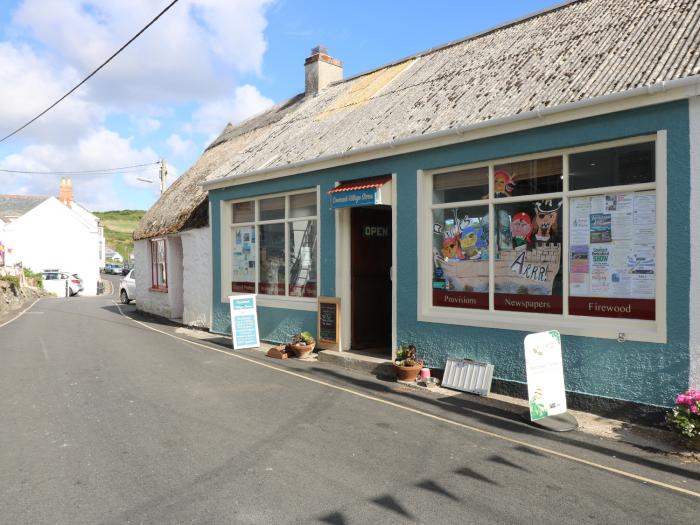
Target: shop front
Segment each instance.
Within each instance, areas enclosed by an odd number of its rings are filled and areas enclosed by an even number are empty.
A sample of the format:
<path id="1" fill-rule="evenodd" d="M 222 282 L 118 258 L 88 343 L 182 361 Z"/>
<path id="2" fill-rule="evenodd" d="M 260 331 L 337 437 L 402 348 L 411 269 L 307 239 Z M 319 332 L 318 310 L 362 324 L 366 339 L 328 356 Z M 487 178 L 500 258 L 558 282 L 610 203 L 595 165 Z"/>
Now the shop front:
<path id="1" fill-rule="evenodd" d="M 340 300 L 341 349 L 390 358 L 397 345 L 412 342 L 430 367 L 443 368 L 447 357 L 465 357 L 494 364 L 497 382 L 517 388 L 525 383 L 523 339 L 528 333 L 552 329 L 562 332 L 567 391 L 593 399 L 664 406 L 689 384 L 689 334 L 688 321 L 690 269 L 689 206 L 690 169 L 687 100 L 473 138 L 463 142 L 300 173 L 244 177 L 226 186 L 210 187 L 213 246 L 213 331 L 230 334 L 226 303 L 230 294 L 258 293 L 261 340 L 284 341 L 297 330 L 315 331 L 319 297 L 334 297 Z"/>

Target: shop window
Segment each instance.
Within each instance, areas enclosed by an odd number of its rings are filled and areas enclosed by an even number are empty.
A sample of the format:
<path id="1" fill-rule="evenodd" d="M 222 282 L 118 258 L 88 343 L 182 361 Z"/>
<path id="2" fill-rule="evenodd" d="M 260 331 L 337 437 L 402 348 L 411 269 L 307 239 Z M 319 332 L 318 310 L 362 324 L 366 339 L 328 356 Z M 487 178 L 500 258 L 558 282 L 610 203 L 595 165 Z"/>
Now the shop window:
<path id="1" fill-rule="evenodd" d="M 498 310 L 551 313 L 562 314 L 562 254 L 561 199 L 545 199 L 547 200 L 518 202 L 495 205 L 495 214 L 497 225 L 496 259 L 494 269 L 494 281 L 495 285 L 494 308 Z"/>
<path id="2" fill-rule="evenodd" d="M 488 167 L 480 167 L 482 168 L 469 169 L 437 174 L 433 175 L 433 204 L 478 200 L 487 197 L 489 189 L 488 172 Z"/>
<path id="3" fill-rule="evenodd" d="M 297 192 L 287 195 L 261 198 L 232 203 L 231 248 L 231 291 L 239 293 L 256 293 L 264 295 L 283 297 L 317 297 L 317 227 L 317 192 Z"/>
<path id="4" fill-rule="evenodd" d="M 167 291 L 167 262 L 165 238 L 155 239 L 150 241 L 150 250 L 152 277 L 151 289 L 162 291 Z"/>
<path id="5" fill-rule="evenodd" d="M 494 193 L 496 198 L 501 198 L 561 192 L 563 188 L 562 156 L 502 164 L 494 166 Z"/>
<path id="6" fill-rule="evenodd" d="M 480 326 L 480 321 L 503 320 L 503 328 L 508 328 L 509 313 L 545 316 L 552 327 L 568 323 L 570 327 L 583 318 L 610 318 L 609 332 L 625 330 L 625 325 L 614 324 L 613 320 L 656 321 L 657 257 L 656 144 L 655 140 L 631 139 L 613 147 L 593 146 L 524 160 L 496 161 L 487 166 L 424 174 L 430 197 L 430 224 L 425 226 L 425 235 L 431 235 L 430 282 L 424 269 L 421 276 L 422 307 L 426 320 L 439 322 L 441 314 L 450 322 L 459 322 L 461 314 Z M 518 316 L 519 328 L 527 327 L 526 317 Z"/>
<path id="7" fill-rule="evenodd" d="M 433 273 L 432 288 L 433 304 L 437 306 L 447 306 L 463 308 L 489 309 L 489 287 L 488 206 L 474 206 L 471 207 L 433 209 Z"/>

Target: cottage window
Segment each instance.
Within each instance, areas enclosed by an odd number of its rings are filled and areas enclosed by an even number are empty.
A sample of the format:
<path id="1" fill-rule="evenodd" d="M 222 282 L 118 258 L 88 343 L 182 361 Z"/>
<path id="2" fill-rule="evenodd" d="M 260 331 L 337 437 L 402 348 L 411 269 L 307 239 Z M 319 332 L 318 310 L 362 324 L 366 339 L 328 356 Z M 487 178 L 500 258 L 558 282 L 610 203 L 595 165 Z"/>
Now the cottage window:
<path id="1" fill-rule="evenodd" d="M 283 195 L 269 196 L 231 203 L 230 270 L 230 291 L 236 293 L 255 293 L 265 296 L 284 298 L 315 298 L 317 294 L 317 221 L 317 191 L 307 191 Z"/>
<path id="2" fill-rule="evenodd" d="M 150 241 L 150 246 L 151 274 L 152 280 L 151 289 L 162 291 L 167 291 L 167 265 L 166 246 L 164 237 L 159 239 L 154 239 Z"/>
<path id="3" fill-rule="evenodd" d="M 419 174 L 419 195 L 432 195 L 431 201 L 423 209 L 421 272 L 419 318 L 426 321 L 529 330 L 558 328 L 565 333 L 657 341 L 665 338 L 664 300 L 663 291 L 665 260 L 663 256 L 665 217 L 657 208 L 666 204 L 657 199 L 658 190 L 665 191 L 665 132 L 654 135 L 581 148 Z"/>

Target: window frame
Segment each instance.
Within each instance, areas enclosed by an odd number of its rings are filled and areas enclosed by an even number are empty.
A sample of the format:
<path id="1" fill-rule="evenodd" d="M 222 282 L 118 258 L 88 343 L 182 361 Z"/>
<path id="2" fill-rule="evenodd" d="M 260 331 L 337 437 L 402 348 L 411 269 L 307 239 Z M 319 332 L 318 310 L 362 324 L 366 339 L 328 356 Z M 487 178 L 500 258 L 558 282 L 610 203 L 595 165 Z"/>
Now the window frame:
<path id="1" fill-rule="evenodd" d="M 557 329 L 564 334 L 610 339 L 665 343 L 667 339 L 666 327 L 667 173 L 667 139 L 665 129 L 656 133 L 562 149 L 545 151 L 521 156 L 497 158 L 487 161 L 417 172 L 418 248 L 418 265 L 417 316 L 419 321 L 446 324 L 514 330 L 531 332 L 541 330 Z M 494 227 L 489 227 L 489 309 L 485 310 L 436 306 L 432 304 L 432 240 L 433 209 L 489 205 L 489 225 L 495 224 L 495 210 L 498 205 L 542 199 L 559 199 L 563 201 L 560 219 L 564 229 L 562 240 L 562 314 L 523 312 L 496 310 L 494 305 L 495 281 L 494 275 L 496 250 Z M 655 321 L 585 316 L 569 315 L 570 276 L 569 269 L 570 234 L 569 227 L 569 207 L 571 198 L 625 192 L 654 191 L 656 196 L 656 246 Z M 636 144 L 655 142 L 655 182 L 611 186 L 569 191 L 569 154 Z M 495 165 L 549 157 L 561 155 L 563 159 L 563 183 L 561 192 L 511 197 L 495 197 L 493 175 Z M 485 166 L 489 169 L 489 199 L 432 204 L 432 176 L 436 174 Z"/>
<path id="2" fill-rule="evenodd" d="M 167 277 L 167 243 L 165 237 L 155 238 L 149 239 L 150 260 L 151 272 L 151 286 L 148 290 L 166 293 L 168 292 Z M 158 251 L 157 246 L 159 243 L 163 243 L 163 259 L 162 263 L 164 266 L 165 284 L 161 285 L 158 282 L 156 266 L 162 262 L 158 260 Z"/>
<path id="3" fill-rule="evenodd" d="M 255 293 L 258 306 L 316 311 L 318 299 L 321 294 L 320 286 L 321 280 L 321 266 L 320 262 L 321 246 L 321 217 L 320 186 L 315 186 L 293 191 L 274 193 L 229 200 L 220 201 L 221 233 L 221 302 L 227 304 L 229 296 L 245 295 L 244 292 L 231 292 L 232 246 L 232 235 L 234 228 L 245 227 L 254 227 L 256 236 L 255 255 Z M 289 224 L 305 220 L 316 220 L 316 278 L 317 283 L 316 296 L 312 297 L 289 296 L 290 246 Z M 285 240 L 285 295 L 268 295 L 259 293 L 260 275 L 260 231 L 259 226 L 270 224 L 284 224 Z M 316 202 L 316 214 L 312 216 L 290 217 L 290 196 L 315 192 Z M 260 210 L 259 201 L 279 197 L 285 197 L 284 219 L 260 220 Z M 254 220 L 245 222 L 233 223 L 232 208 L 235 203 L 254 201 Z"/>

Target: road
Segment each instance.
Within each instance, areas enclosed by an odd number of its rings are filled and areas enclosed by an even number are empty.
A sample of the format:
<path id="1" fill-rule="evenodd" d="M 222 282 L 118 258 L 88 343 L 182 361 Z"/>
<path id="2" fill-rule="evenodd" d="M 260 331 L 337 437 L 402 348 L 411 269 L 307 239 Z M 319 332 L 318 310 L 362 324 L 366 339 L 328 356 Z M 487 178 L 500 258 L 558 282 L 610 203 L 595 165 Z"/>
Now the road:
<path id="1" fill-rule="evenodd" d="M 511 414 L 487 407 L 464 395 L 440 399 L 320 363 L 272 360 L 255 351 L 233 352 L 225 345 L 188 339 L 170 326 L 138 318 L 133 305 L 117 308 L 112 297 L 41 300 L 22 316 L 0 329 L 0 505 L 3 523 L 31 524 L 214 523 L 618 523 L 696 523 L 700 504 L 700 467 L 583 433 L 551 434 L 529 427 Z"/>

